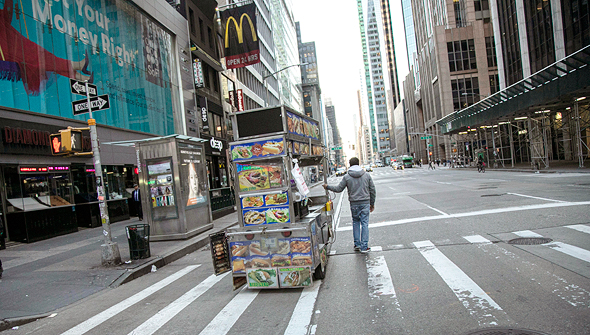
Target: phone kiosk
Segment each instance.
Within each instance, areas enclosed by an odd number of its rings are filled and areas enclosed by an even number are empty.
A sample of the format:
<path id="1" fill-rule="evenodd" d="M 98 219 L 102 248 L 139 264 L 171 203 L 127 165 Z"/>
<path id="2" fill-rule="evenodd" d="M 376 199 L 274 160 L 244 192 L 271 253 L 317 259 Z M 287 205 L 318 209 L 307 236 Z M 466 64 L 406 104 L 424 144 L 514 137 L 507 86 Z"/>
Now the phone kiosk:
<path id="1" fill-rule="evenodd" d="M 284 106 L 279 106 L 235 113 L 231 116 L 236 141 L 230 144 L 236 199 L 239 215 L 239 227 L 229 228 L 226 237 L 235 289 L 245 284 L 251 289 L 304 287 L 313 285 L 313 279 L 323 279 L 332 235 L 332 205 L 326 192 L 319 185 L 326 177 L 318 178 L 318 187 L 311 193 L 301 173 L 301 169 L 307 166 L 315 166 L 318 173 L 327 171 L 327 162 L 321 142 L 318 122 Z"/>

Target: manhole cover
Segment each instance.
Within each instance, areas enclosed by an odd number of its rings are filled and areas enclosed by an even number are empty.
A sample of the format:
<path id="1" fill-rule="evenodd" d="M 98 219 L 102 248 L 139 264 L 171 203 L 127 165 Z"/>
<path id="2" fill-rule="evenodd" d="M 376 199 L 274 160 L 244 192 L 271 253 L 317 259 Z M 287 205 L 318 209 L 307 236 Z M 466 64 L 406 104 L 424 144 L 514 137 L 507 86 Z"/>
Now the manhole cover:
<path id="1" fill-rule="evenodd" d="M 529 237 L 525 238 L 519 238 L 513 239 L 508 241 L 509 244 L 518 245 L 538 245 L 548 243 L 553 241 L 553 240 L 549 238 L 537 237 Z"/>
<path id="2" fill-rule="evenodd" d="M 525 329 L 503 328 L 487 328 L 467 333 L 464 335 L 549 335 L 548 333 L 544 333 L 532 330 Z"/>
<path id="3" fill-rule="evenodd" d="M 481 195 L 481 197 L 486 197 L 501 196 L 506 194 L 504 193 L 502 194 L 489 194 Z"/>

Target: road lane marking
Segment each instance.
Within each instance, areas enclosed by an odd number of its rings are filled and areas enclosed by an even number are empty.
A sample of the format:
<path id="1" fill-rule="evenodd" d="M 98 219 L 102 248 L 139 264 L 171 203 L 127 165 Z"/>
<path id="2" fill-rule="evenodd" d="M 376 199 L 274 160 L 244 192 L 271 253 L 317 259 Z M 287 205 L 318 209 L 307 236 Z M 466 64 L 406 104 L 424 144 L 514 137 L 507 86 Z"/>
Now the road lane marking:
<path id="1" fill-rule="evenodd" d="M 401 313 L 401 308 L 399 303 L 388 267 L 384 256 L 378 256 L 373 258 L 368 258 L 366 263 L 368 276 L 368 291 L 370 298 L 374 299 L 378 299 L 383 301 L 387 298 L 395 307 Z"/>
<path id="2" fill-rule="evenodd" d="M 584 202 L 569 202 L 551 203 L 532 205 L 519 206 L 484 210 L 444 215 L 429 216 L 398 220 L 381 222 L 370 224 L 368 228 L 375 228 L 410 223 L 436 220 L 467 217 L 480 216 L 494 214 L 498 214 L 510 212 L 522 211 L 543 209 L 552 208 L 576 206 L 585 206 L 590 205 L 590 201 L 586 201 Z M 352 230 L 351 226 L 338 228 L 337 231 L 347 231 Z"/>
<path id="3" fill-rule="evenodd" d="M 551 242 L 545 245 L 552 249 L 573 257 L 586 262 L 590 262 L 590 251 L 571 245 L 565 243 L 559 242 Z"/>
<path id="4" fill-rule="evenodd" d="M 452 183 L 445 182 L 435 181 L 435 183 L 444 184 L 448 185 L 452 185 Z"/>
<path id="5" fill-rule="evenodd" d="M 84 334 L 107 320 L 140 301 L 151 295 L 192 271 L 200 266 L 200 264 L 188 266 L 167 277 L 132 296 L 113 306 L 65 332 L 61 335 L 77 335 Z"/>
<path id="6" fill-rule="evenodd" d="M 371 246 L 371 250 L 372 252 L 383 251 L 382 246 Z"/>
<path id="7" fill-rule="evenodd" d="M 226 335 L 238 319 L 257 296 L 260 290 L 252 290 L 244 288 L 222 309 L 200 334 L 201 335 Z"/>
<path id="8" fill-rule="evenodd" d="M 585 225 L 580 224 L 576 225 L 569 225 L 565 227 L 576 230 L 582 232 L 590 234 L 590 227 L 589 227 Z"/>
<path id="9" fill-rule="evenodd" d="M 202 282 L 167 306 L 128 334 L 133 335 L 149 335 L 153 334 L 184 309 L 212 287 L 227 275 L 229 274 L 229 272 L 219 276 L 213 275 L 210 276 Z"/>
<path id="10" fill-rule="evenodd" d="M 473 244 L 491 244 L 493 243 L 489 240 L 480 235 L 473 235 L 469 236 L 463 236 L 463 238 Z"/>
<path id="11" fill-rule="evenodd" d="M 530 198 L 547 201 L 554 202 L 565 203 L 566 201 L 557 200 L 553 199 L 544 198 L 540 197 L 525 195 L 516 193 L 508 192 L 506 194 L 514 195 L 517 196 Z"/>
<path id="12" fill-rule="evenodd" d="M 516 234 L 516 235 L 524 238 L 542 238 L 543 236 L 529 230 L 522 230 L 524 231 L 518 231 L 513 233 Z"/>
<path id="13" fill-rule="evenodd" d="M 481 327 L 485 326 L 498 325 L 499 322 L 498 317 L 502 318 L 502 324 L 509 318 L 499 305 L 490 297 L 469 277 L 440 251 L 435 246 L 430 240 L 424 240 L 426 241 L 414 242 L 414 244 L 425 258 L 436 271 L 439 275 L 452 290 L 459 300 L 469 312 L 471 316 L 475 317 Z"/>
<path id="14" fill-rule="evenodd" d="M 417 202 L 432 210 L 433 210 L 441 214 L 447 216 L 445 215 L 449 215 L 448 214 L 435 208 L 428 205 L 422 202 L 415 200 Z"/>
<path id="15" fill-rule="evenodd" d="M 344 195 L 345 194 L 341 194 L 336 210 L 337 216 L 336 221 L 335 230 L 338 230 L 340 224 L 341 210 L 341 206 L 343 201 Z"/>
<path id="16" fill-rule="evenodd" d="M 311 324 L 311 319 L 313 315 L 314 309 L 318 294 L 322 281 L 315 281 L 313 287 L 303 289 L 296 306 L 293 312 L 288 325 L 284 333 L 286 335 L 296 335 L 307 334 Z"/>

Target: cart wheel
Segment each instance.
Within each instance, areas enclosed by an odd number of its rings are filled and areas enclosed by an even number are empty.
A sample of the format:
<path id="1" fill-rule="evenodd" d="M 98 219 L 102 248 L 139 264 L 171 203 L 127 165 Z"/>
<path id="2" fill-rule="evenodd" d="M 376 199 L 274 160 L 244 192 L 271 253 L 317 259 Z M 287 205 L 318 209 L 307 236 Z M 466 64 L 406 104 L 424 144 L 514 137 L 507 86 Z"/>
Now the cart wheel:
<path id="1" fill-rule="evenodd" d="M 325 277 L 325 269 L 326 268 L 322 267 L 321 261 L 316 268 L 313 275 L 315 280 L 323 280 Z"/>

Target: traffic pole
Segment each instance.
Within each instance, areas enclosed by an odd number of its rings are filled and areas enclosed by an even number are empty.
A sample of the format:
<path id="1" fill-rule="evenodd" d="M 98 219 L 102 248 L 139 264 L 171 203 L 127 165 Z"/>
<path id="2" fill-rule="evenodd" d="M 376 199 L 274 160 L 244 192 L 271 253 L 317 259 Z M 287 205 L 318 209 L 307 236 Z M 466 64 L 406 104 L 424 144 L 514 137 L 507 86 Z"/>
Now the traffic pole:
<path id="1" fill-rule="evenodd" d="M 100 151 L 96 127 L 96 123 L 92 113 L 89 93 L 88 82 L 85 81 L 87 104 L 90 116 L 88 123 L 90 129 L 91 143 L 92 148 L 96 182 L 100 214 L 105 242 L 102 246 L 101 244 L 102 250 L 101 257 L 103 266 L 112 266 L 121 264 L 121 257 L 117 243 L 112 241 L 110 222 L 106 201 L 100 156 Z"/>

